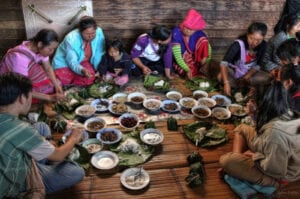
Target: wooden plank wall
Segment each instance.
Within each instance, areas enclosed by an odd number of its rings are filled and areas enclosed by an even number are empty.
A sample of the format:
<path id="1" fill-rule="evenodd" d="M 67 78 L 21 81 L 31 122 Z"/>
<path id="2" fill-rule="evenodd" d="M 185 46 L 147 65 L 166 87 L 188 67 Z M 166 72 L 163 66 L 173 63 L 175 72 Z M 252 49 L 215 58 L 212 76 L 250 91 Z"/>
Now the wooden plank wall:
<path id="1" fill-rule="evenodd" d="M 135 0 L 94 0 L 93 5 L 95 18 L 100 26 L 103 28 L 104 32 L 107 37 L 121 37 L 126 45 L 126 49 L 130 49 L 136 37 L 140 34 L 149 31 L 154 24 L 162 24 L 172 28 L 181 22 L 189 8 L 194 8 L 201 12 L 207 23 L 206 33 L 208 34 L 213 50 L 213 60 L 219 61 L 232 41 L 239 35 L 244 33 L 249 24 L 254 21 L 261 21 L 266 23 L 269 27 L 268 38 L 273 35 L 273 28 L 278 19 L 283 8 L 285 0 L 209 0 L 149 0 L 145 1 Z M 8 48 L 12 47 L 24 40 L 26 36 L 25 31 L 25 27 L 20 0 L 9 0 L 11 1 L 0 0 L 0 58 L 6 52 Z"/>

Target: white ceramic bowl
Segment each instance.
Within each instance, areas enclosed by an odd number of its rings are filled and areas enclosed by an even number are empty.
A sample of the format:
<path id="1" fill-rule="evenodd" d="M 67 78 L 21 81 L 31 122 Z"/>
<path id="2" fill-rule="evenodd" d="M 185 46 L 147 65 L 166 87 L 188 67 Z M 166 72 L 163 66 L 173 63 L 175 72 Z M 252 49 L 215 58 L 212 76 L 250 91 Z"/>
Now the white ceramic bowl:
<path id="1" fill-rule="evenodd" d="M 197 101 L 193 98 L 187 97 L 183 97 L 185 98 L 181 98 L 179 101 L 180 105 L 184 108 L 187 109 L 191 109 L 195 106 L 197 105 Z"/>
<path id="2" fill-rule="evenodd" d="M 122 139 L 122 135 L 121 131 L 115 128 L 103 128 L 96 134 L 96 138 L 100 140 L 103 144 L 108 144 L 106 145 L 114 144 L 118 142 Z"/>
<path id="3" fill-rule="evenodd" d="M 120 126 L 126 129 L 135 129 L 139 124 L 139 119 L 137 115 L 132 113 L 125 113 L 121 115 L 118 119 Z"/>
<path id="4" fill-rule="evenodd" d="M 194 116 L 200 118 L 207 118 L 211 116 L 211 110 L 210 108 L 206 106 L 198 105 L 199 106 L 194 106 L 191 110 Z"/>
<path id="5" fill-rule="evenodd" d="M 162 102 L 162 106 L 161 109 L 166 112 L 173 113 L 179 112 L 180 110 L 180 104 L 177 102 L 173 100 L 165 100 Z"/>
<path id="6" fill-rule="evenodd" d="M 112 101 L 118 103 L 123 103 L 127 102 L 127 94 L 125 93 L 119 93 L 121 92 L 114 94 L 112 97 Z"/>
<path id="7" fill-rule="evenodd" d="M 91 154 L 93 154 L 99 151 L 103 148 L 103 145 L 100 140 L 99 140 L 95 138 L 92 138 L 88 139 L 82 142 L 82 146 L 87 149 L 87 151 Z"/>
<path id="8" fill-rule="evenodd" d="M 143 104 L 143 102 L 146 98 L 146 95 L 142 93 L 138 92 L 132 92 L 134 93 L 130 93 L 128 96 L 128 102 L 132 103 L 133 104 L 140 105 L 138 104 Z"/>
<path id="9" fill-rule="evenodd" d="M 75 111 L 75 114 L 82 117 L 86 118 L 90 117 L 95 114 L 96 110 L 96 108 L 90 105 L 83 105 L 78 107 L 77 107 Z"/>
<path id="10" fill-rule="evenodd" d="M 105 120 L 99 117 L 94 117 L 87 119 L 84 123 L 84 127 L 87 131 L 91 132 L 95 132 L 94 133 L 99 131 L 100 129 L 105 128 L 106 124 Z"/>
<path id="11" fill-rule="evenodd" d="M 206 91 L 200 90 L 197 90 L 193 91 L 193 96 L 197 101 L 199 98 L 208 97 L 208 93 Z"/>
<path id="12" fill-rule="evenodd" d="M 204 97 L 199 99 L 198 100 L 198 105 L 205 106 L 209 107 L 210 108 L 214 107 L 216 105 L 216 101 L 214 99 L 206 97 Z"/>
<path id="13" fill-rule="evenodd" d="M 110 104 L 108 108 L 109 112 L 113 114 L 114 115 L 119 116 L 127 112 L 128 112 L 128 106 L 126 104 L 122 103 L 114 103 Z"/>
<path id="14" fill-rule="evenodd" d="M 104 99 L 96 99 L 91 102 L 91 106 L 94 106 L 96 109 L 96 111 L 102 113 L 100 112 L 104 112 L 108 111 L 108 108 L 110 104 L 110 101 L 108 99 L 102 98 Z"/>
<path id="15" fill-rule="evenodd" d="M 148 173 L 144 169 L 135 167 L 131 168 L 129 168 L 123 171 L 120 178 L 121 184 L 125 187 L 132 190 L 139 190 L 144 188 L 148 185 L 150 181 L 150 177 Z"/>
<path id="16" fill-rule="evenodd" d="M 239 104 L 231 104 L 227 107 L 228 109 L 231 113 L 233 115 L 241 117 L 247 115 L 247 113 L 244 106 L 243 106 Z"/>
<path id="17" fill-rule="evenodd" d="M 166 97 L 171 100 L 178 101 L 182 98 L 182 94 L 180 92 L 176 91 L 170 91 L 166 93 Z"/>
<path id="18" fill-rule="evenodd" d="M 212 116 L 213 116 L 218 119 L 221 120 L 225 120 L 230 118 L 231 117 L 231 113 L 227 108 L 221 107 L 215 107 L 212 111 Z"/>
<path id="19" fill-rule="evenodd" d="M 140 133 L 140 139 L 145 143 L 149 145 L 157 145 L 163 142 L 164 138 L 164 134 L 159 130 L 154 128 L 148 128 L 144 130 Z"/>
<path id="20" fill-rule="evenodd" d="M 148 99 L 144 100 L 143 104 L 144 108 L 145 108 L 150 111 L 156 111 L 160 109 L 162 104 L 162 102 L 160 100 L 156 99 Z"/>
<path id="21" fill-rule="evenodd" d="M 230 100 L 227 96 L 218 94 L 216 95 L 212 95 L 214 96 L 210 97 L 216 101 L 216 105 L 219 106 L 225 106 L 225 107 L 230 105 L 231 103 L 231 98 Z"/>
<path id="22" fill-rule="evenodd" d="M 109 170 L 114 168 L 118 165 L 119 161 L 119 160 L 118 156 L 114 153 L 110 151 L 101 151 L 94 154 L 91 159 L 91 164 L 96 168 L 103 170 Z"/>

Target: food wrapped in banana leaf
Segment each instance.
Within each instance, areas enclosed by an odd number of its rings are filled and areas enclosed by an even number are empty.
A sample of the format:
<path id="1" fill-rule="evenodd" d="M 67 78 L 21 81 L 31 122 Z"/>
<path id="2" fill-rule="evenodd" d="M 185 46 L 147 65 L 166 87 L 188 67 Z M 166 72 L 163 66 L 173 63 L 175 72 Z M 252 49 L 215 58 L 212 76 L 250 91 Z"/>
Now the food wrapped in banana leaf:
<path id="1" fill-rule="evenodd" d="M 199 152 L 197 151 L 195 151 L 187 157 L 187 160 L 190 166 L 189 174 L 185 179 L 189 186 L 193 187 L 198 186 L 204 183 L 206 178 L 206 174 L 205 172 L 203 159 Z"/>
<path id="2" fill-rule="evenodd" d="M 203 90 L 207 92 L 211 92 L 217 90 L 218 81 L 216 80 L 200 78 L 196 77 L 191 80 L 187 80 L 186 83 L 186 87 L 192 90 Z"/>
<path id="3" fill-rule="evenodd" d="M 115 85 L 104 82 L 102 83 L 98 82 L 88 87 L 88 93 L 91 97 L 98 98 L 108 98 L 116 93 L 118 90 L 117 86 Z"/>
<path id="4" fill-rule="evenodd" d="M 213 125 L 207 122 L 196 122 L 191 124 L 185 125 L 183 127 L 183 131 L 186 136 L 193 142 L 198 146 L 205 148 L 208 147 L 212 147 L 223 143 L 227 141 L 228 139 L 226 132 L 226 130 L 215 125 Z"/>
<path id="5" fill-rule="evenodd" d="M 169 81 L 164 78 L 156 76 L 150 75 L 146 75 L 144 81 L 144 87 L 150 90 L 152 90 L 164 92 L 169 90 L 170 86 L 170 85 Z"/>

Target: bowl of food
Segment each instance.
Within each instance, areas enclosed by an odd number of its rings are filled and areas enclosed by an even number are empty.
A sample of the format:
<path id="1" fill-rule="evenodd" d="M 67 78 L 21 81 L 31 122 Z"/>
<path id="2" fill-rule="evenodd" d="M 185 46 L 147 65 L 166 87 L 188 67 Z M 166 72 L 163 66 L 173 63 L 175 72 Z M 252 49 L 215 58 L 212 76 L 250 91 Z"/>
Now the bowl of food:
<path id="1" fill-rule="evenodd" d="M 142 93 L 138 92 L 132 92 L 134 93 L 130 93 L 128 96 L 128 102 L 129 102 L 135 105 L 142 105 L 144 100 L 146 99 L 146 95 Z"/>
<path id="2" fill-rule="evenodd" d="M 106 123 L 104 119 L 97 117 L 93 117 L 88 119 L 84 122 L 84 126 L 87 131 L 92 132 L 98 132 L 98 131 L 106 126 Z"/>
<path id="3" fill-rule="evenodd" d="M 159 130 L 154 128 L 148 128 L 144 130 L 140 133 L 140 139 L 145 143 L 149 145 L 157 145 L 163 142 L 164 137 L 163 133 Z"/>
<path id="4" fill-rule="evenodd" d="M 158 111 L 161 107 L 162 103 L 160 100 L 156 99 L 148 99 L 144 100 L 143 104 L 144 108 L 148 110 L 149 111 L 154 112 Z"/>
<path id="5" fill-rule="evenodd" d="M 121 92 L 114 94 L 112 97 L 112 101 L 116 103 L 123 103 L 127 102 L 127 94 L 125 93 L 119 93 Z"/>
<path id="6" fill-rule="evenodd" d="M 180 111 L 180 104 L 177 102 L 173 100 L 165 100 L 162 102 L 162 106 L 161 109 L 166 112 L 172 113 L 176 113 Z"/>
<path id="7" fill-rule="evenodd" d="M 213 116 L 218 119 L 221 120 L 225 120 L 230 118 L 231 117 L 231 113 L 227 108 L 221 107 L 215 107 L 212 111 L 212 116 Z"/>
<path id="8" fill-rule="evenodd" d="M 204 97 L 208 97 L 208 93 L 206 91 L 200 90 L 196 90 L 194 91 L 193 92 L 193 97 L 197 100 Z"/>
<path id="9" fill-rule="evenodd" d="M 230 105 L 231 103 L 231 101 L 227 96 L 218 94 L 216 95 L 212 95 L 214 96 L 210 97 L 216 101 L 216 105 L 219 106 L 225 106 L 225 107 Z"/>
<path id="10" fill-rule="evenodd" d="M 128 106 L 126 104 L 122 103 L 113 103 L 109 105 L 108 109 L 111 114 L 118 116 L 122 115 L 124 113 L 128 112 Z"/>
<path id="11" fill-rule="evenodd" d="M 137 115 L 132 113 L 125 113 L 121 115 L 118 119 L 120 126 L 126 129 L 132 129 L 136 128 L 139 124 L 139 119 Z"/>
<path id="12" fill-rule="evenodd" d="M 197 105 L 199 106 L 194 106 L 191 110 L 194 116 L 198 118 L 207 118 L 211 116 L 211 109 L 209 107 L 201 105 Z"/>
<path id="13" fill-rule="evenodd" d="M 139 190 L 144 188 L 148 185 L 150 181 L 150 177 L 148 173 L 143 168 L 133 167 L 134 168 L 129 168 L 123 171 L 120 178 L 121 184 L 125 187 L 131 190 Z"/>
<path id="14" fill-rule="evenodd" d="M 96 134 L 96 138 L 98 139 L 104 144 L 108 145 L 118 143 L 122 138 L 122 134 L 120 130 L 113 128 L 103 128 Z"/>
<path id="15" fill-rule="evenodd" d="M 91 164 L 96 168 L 102 170 L 109 170 L 114 168 L 118 165 L 119 161 L 119 160 L 118 156 L 114 153 L 110 151 L 104 150 L 105 151 L 100 151 L 94 154 L 91 159 Z"/>
<path id="16" fill-rule="evenodd" d="M 77 107 L 75 110 L 75 114 L 82 117 L 87 118 L 88 118 L 95 114 L 96 110 L 96 108 L 90 105 L 84 105 Z"/>
<path id="17" fill-rule="evenodd" d="M 186 109 L 190 109 L 189 110 L 193 108 L 193 107 L 197 105 L 197 101 L 195 99 L 188 97 L 183 97 L 185 98 L 181 98 L 179 101 L 179 103 L 181 106 L 182 107 Z"/>
<path id="18" fill-rule="evenodd" d="M 95 138 L 92 138 L 88 139 L 82 142 L 82 146 L 87 149 L 87 151 L 91 154 L 93 154 L 99 151 L 103 148 L 103 145 L 100 140 L 99 140 Z"/>
<path id="19" fill-rule="evenodd" d="M 67 130 L 64 135 L 63 135 L 61 140 L 62 140 L 63 143 L 66 143 L 68 139 L 72 132 L 71 128 L 70 130 Z M 80 143 L 88 139 L 89 139 L 89 135 L 88 132 L 84 131 L 83 130 L 82 136 L 79 142 Z"/>
<path id="20" fill-rule="evenodd" d="M 205 106 L 209 107 L 210 108 L 214 107 L 216 105 L 216 101 L 214 99 L 206 97 L 204 97 L 199 99 L 198 100 L 198 105 Z"/>
<path id="21" fill-rule="evenodd" d="M 103 98 L 101 99 L 96 99 L 91 102 L 91 106 L 95 107 L 96 108 L 96 112 L 100 113 L 108 111 L 108 108 L 110 104 L 110 101 L 107 99 Z"/>
<path id="22" fill-rule="evenodd" d="M 182 94 L 180 92 L 176 91 L 170 91 L 166 93 L 166 97 L 170 100 L 178 101 L 182 98 Z"/>
<path id="23" fill-rule="evenodd" d="M 241 117 L 247 115 L 247 113 L 244 106 L 243 106 L 239 104 L 230 104 L 228 107 L 228 108 L 232 115 L 238 116 Z"/>

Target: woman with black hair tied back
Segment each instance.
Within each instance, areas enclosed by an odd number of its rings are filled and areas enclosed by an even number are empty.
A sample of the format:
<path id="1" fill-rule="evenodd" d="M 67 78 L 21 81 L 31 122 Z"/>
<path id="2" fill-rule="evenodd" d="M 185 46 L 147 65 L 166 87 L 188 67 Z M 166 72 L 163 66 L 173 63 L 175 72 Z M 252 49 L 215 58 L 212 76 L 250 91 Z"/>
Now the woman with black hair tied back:
<path id="1" fill-rule="evenodd" d="M 138 37 L 131 51 L 131 54 L 133 62 L 141 71 L 143 75 L 158 74 L 164 74 L 168 79 L 172 79 L 175 77 L 171 74 L 172 70 L 172 60 L 171 37 L 171 31 L 164 26 L 160 25 L 157 25 L 152 28 L 151 32 L 147 34 L 143 34 Z"/>
<path id="2" fill-rule="evenodd" d="M 262 65 L 264 70 L 270 73 L 275 77 L 280 80 L 280 76 L 278 74 L 278 73 L 280 69 L 280 58 L 277 56 L 276 51 L 277 53 L 277 48 L 285 41 L 292 38 L 296 38 L 297 34 L 300 30 L 300 17 L 296 14 L 289 14 L 291 15 L 286 15 L 279 26 L 279 32 L 270 39 L 267 44 L 266 51 L 264 55 Z"/>
<path id="3" fill-rule="evenodd" d="M 281 71 L 281 81 L 284 86 L 289 92 L 292 98 L 292 109 L 300 113 L 300 67 L 299 65 L 295 65 L 291 63 L 287 65 L 283 67 L 283 68 Z"/>

